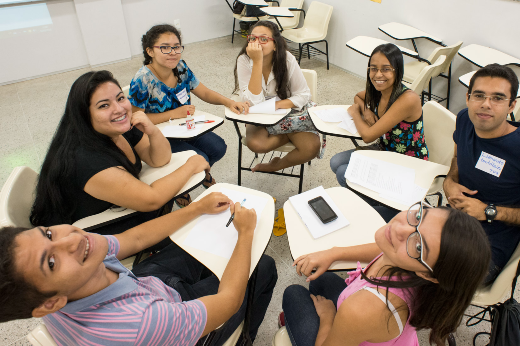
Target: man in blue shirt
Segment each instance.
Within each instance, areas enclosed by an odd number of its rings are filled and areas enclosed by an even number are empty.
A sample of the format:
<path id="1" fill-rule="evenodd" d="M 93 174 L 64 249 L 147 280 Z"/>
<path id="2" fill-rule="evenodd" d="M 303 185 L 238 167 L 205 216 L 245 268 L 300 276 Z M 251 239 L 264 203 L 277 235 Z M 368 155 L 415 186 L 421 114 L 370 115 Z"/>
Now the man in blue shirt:
<path id="1" fill-rule="evenodd" d="M 492 251 L 492 259 L 488 275 L 485 280 L 485 285 L 494 281 L 513 253 L 520 240 L 520 150 L 520 132 L 517 128 L 520 124 L 507 121 L 508 114 L 512 112 L 516 104 L 515 98 L 518 91 L 518 78 L 510 68 L 496 64 L 491 64 L 477 71 L 472 78 L 468 90 L 466 103 L 468 108 L 461 111 L 457 116 L 456 129 L 453 136 L 455 143 L 455 153 L 450 170 L 444 182 L 444 190 L 451 206 L 472 216 L 480 221 L 488 236 Z"/>

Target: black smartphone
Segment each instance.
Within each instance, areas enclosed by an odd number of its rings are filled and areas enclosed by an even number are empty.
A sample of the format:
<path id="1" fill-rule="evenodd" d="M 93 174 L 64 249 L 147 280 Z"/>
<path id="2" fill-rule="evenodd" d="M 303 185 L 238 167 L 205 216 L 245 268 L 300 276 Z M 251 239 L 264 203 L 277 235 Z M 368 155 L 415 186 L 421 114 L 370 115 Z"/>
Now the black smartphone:
<path id="1" fill-rule="evenodd" d="M 315 198 L 308 201 L 309 205 L 316 214 L 321 221 L 325 224 L 337 219 L 337 215 L 323 198 L 320 196 Z"/>

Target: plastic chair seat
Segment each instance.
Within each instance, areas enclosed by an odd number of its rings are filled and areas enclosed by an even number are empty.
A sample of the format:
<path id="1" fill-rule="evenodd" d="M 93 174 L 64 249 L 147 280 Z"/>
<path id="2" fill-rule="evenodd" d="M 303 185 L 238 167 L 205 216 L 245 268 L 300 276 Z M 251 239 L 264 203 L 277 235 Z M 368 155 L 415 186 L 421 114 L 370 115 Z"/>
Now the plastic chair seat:
<path id="1" fill-rule="evenodd" d="M 416 60 L 418 61 L 413 61 L 408 63 L 404 65 L 404 71 L 403 80 L 407 82 L 412 83 L 419 75 L 423 69 L 425 67 L 429 65 L 425 62 L 420 61 Z"/>
<path id="2" fill-rule="evenodd" d="M 269 16 L 254 17 L 247 17 L 240 14 L 233 14 L 233 17 L 238 20 L 241 21 L 250 22 L 254 22 L 258 21 L 258 17 L 261 20 L 268 20 L 269 18 Z"/>
<path id="3" fill-rule="evenodd" d="M 299 19 L 297 23 L 294 18 L 278 17 L 278 20 L 284 31 L 289 29 L 293 29 L 297 27 L 299 23 Z M 271 18 L 267 20 L 269 21 L 277 24 L 279 23 L 273 18 Z"/>
<path id="4" fill-rule="evenodd" d="M 276 332 L 272 340 L 272 346 L 292 346 L 288 333 L 285 326 L 283 326 Z"/>
<path id="5" fill-rule="evenodd" d="M 282 36 L 287 39 L 293 42 L 298 43 L 303 43 L 323 40 L 326 36 L 326 31 L 325 33 L 314 30 L 308 28 L 302 27 L 303 28 L 286 30 L 282 31 Z"/>

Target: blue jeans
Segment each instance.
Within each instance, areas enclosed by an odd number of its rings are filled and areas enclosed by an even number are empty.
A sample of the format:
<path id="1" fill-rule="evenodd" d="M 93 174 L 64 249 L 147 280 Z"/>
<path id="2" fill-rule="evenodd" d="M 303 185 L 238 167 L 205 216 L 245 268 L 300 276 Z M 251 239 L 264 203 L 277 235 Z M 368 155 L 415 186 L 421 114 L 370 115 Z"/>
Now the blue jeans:
<path id="1" fill-rule="evenodd" d="M 314 346 L 317 336 L 320 324 L 320 320 L 313 303 L 310 294 L 322 296 L 333 301 L 336 306 L 338 297 L 347 286 L 344 280 L 336 274 L 326 272 L 317 279 L 310 282 L 309 290 L 302 286 L 298 285 L 292 285 L 286 288 L 283 296 L 282 307 L 285 314 L 285 325 L 292 344 L 294 346 Z"/>
<path id="2" fill-rule="evenodd" d="M 168 138 L 173 153 L 189 150 L 193 150 L 206 159 L 211 166 L 225 155 L 227 146 L 224 140 L 213 132 L 209 132 L 193 140 L 184 141 L 176 139 Z"/>
<path id="3" fill-rule="evenodd" d="M 208 269 L 173 242 L 161 251 L 146 259 L 133 268 L 133 272 L 137 277 L 154 276 L 160 279 L 167 285 L 175 289 L 181 296 L 183 301 L 193 300 L 204 296 L 217 294 L 220 282 L 217 277 Z M 277 272 L 275 262 L 271 257 L 263 254 L 257 266 L 258 273 L 253 298 L 249 336 L 254 340 L 271 299 L 274 287 L 277 280 Z M 248 292 L 247 290 L 242 305 L 238 312 L 229 319 L 222 327 L 218 329 L 210 346 L 222 345 L 232 334 L 244 319 Z M 201 338 L 197 344 L 202 345 L 205 338 Z"/>
<path id="4" fill-rule="evenodd" d="M 332 170 L 336 175 L 337 180 L 340 185 L 349 189 L 355 193 L 376 210 L 387 223 L 396 215 L 399 211 L 390 207 L 383 205 L 377 201 L 356 191 L 357 190 L 352 189 L 346 184 L 345 173 L 347 169 L 351 156 L 355 149 L 351 149 L 337 154 L 333 156 L 330 162 L 330 166 Z"/>

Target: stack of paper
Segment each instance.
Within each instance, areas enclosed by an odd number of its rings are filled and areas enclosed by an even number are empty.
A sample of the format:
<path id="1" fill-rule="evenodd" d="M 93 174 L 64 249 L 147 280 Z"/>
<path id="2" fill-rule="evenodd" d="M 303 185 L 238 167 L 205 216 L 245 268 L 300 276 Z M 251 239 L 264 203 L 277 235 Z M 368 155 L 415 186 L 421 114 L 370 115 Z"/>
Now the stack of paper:
<path id="1" fill-rule="evenodd" d="M 231 216 L 230 209 L 219 214 L 213 215 L 204 215 L 200 216 L 197 222 L 184 241 L 183 244 L 229 259 L 232 254 L 238 239 L 238 234 L 233 223 L 226 227 L 227 222 Z M 257 217 L 257 225 L 259 221 L 263 210 L 268 200 L 262 197 L 228 189 L 221 189 L 221 192 L 227 196 L 235 203 L 241 203 L 245 197 L 246 201 L 242 207 L 255 210 Z"/>
<path id="2" fill-rule="evenodd" d="M 351 133 L 354 134 L 358 132 L 355 126 L 354 120 L 349 113 L 345 109 L 341 107 L 336 108 L 313 111 L 319 118 L 325 122 L 340 122 L 336 125 L 339 127 L 346 130 Z"/>
<path id="3" fill-rule="evenodd" d="M 314 239 L 316 239 L 330 233 L 340 229 L 349 225 L 349 221 L 344 217 L 340 210 L 329 195 L 328 195 L 322 186 L 313 189 L 289 198 L 290 202 L 298 213 L 310 232 Z M 326 224 L 321 221 L 309 205 L 308 201 L 319 196 L 321 196 L 326 201 L 339 218 Z"/>
<path id="4" fill-rule="evenodd" d="M 410 205 L 422 199 L 426 193 L 427 189 L 422 188 L 414 183 L 415 179 L 415 170 L 383 161 L 367 157 L 359 153 L 353 152 L 345 174 L 345 178 L 354 183 L 379 193 L 381 197 L 395 201 L 406 205 Z"/>
<path id="5" fill-rule="evenodd" d="M 193 136 L 198 134 L 202 128 L 204 124 L 195 124 L 195 129 L 189 130 L 188 131 L 187 126 L 172 125 L 166 126 L 165 127 L 161 129 L 161 131 L 165 137 L 178 137 L 182 136 L 193 135 Z"/>
<path id="6" fill-rule="evenodd" d="M 285 114 L 289 111 L 286 109 L 280 109 L 276 110 L 276 106 L 275 103 L 277 99 L 277 98 L 273 97 L 263 102 L 253 106 L 249 108 L 249 113 L 252 114 Z"/>

